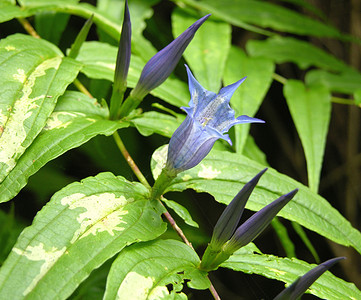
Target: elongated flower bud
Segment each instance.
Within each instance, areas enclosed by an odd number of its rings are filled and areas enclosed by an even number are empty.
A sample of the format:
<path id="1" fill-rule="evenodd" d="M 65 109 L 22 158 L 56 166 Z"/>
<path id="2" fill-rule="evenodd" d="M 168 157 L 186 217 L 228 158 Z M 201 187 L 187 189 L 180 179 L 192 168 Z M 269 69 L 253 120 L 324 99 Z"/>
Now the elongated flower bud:
<path id="1" fill-rule="evenodd" d="M 326 261 L 326 262 L 322 263 L 311 270 L 301 277 L 298 278 L 294 283 L 284 290 L 277 296 L 273 300 L 295 300 L 305 293 L 310 286 L 325 272 L 338 262 L 346 257 L 339 257 L 335 258 Z"/>
<path id="2" fill-rule="evenodd" d="M 115 72 L 114 81 L 114 88 L 120 91 L 124 90 L 126 86 L 126 82 L 129 69 L 131 54 L 131 23 L 129 11 L 128 6 L 128 1 L 126 0 L 125 2 L 124 15 L 122 29 L 120 39 L 119 47 L 117 57 Z"/>
<path id="3" fill-rule="evenodd" d="M 125 3 L 124 14 L 119 46 L 118 50 L 115 70 L 114 77 L 114 81 L 112 95 L 110 102 L 110 119 L 116 119 L 119 117 L 121 105 L 127 85 L 127 77 L 129 69 L 131 54 L 131 24 L 129 11 L 128 6 L 128 1 L 126 0 Z"/>
<path id="4" fill-rule="evenodd" d="M 239 227 L 224 248 L 224 252 L 232 253 L 251 242 L 267 227 L 272 220 L 277 214 L 295 195 L 299 191 L 297 189 L 287 194 L 282 196 L 265 207 L 257 212 Z"/>
<path id="5" fill-rule="evenodd" d="M 261 176 L 265 173 L 267 169 L 265 169 L 259 173 L 250 181 L 246 184 L 225 209 L 215 225 L 212 236 L 211 243 L 213 249 L 218 249 L 222 247 L 231 237 L 237 227 L 244 210 L 245 205 L 253 190 L 257 184 Z"/>
<path id="6" fill-rule="evenodd" d="M 220 217 L 214 229 L 211 241 L 206 249 L 201 261 L 200 268 L 206 271 L 215 270 L 219 265 L 225 261 L 236 251 L 250 242 L 255 238 L 268 226 L 271 221 L 277 214 L 294 196 L 297 192 L 297 189 L 285 195 L 274 201 L 256 213 L 234 231 L 239 221 L 244 209 L 246 203 L 249 197 L 261 177 L 267 170 L 266 168 L 249 181 L 230 203 Z"/>
<path id="7" fill-rule="evenodd" d="M 143 99 L 145 95 L 165 81 L 172 72 L 177 64 L 186 48 L 199 28 L 210 15 L 210 13 L 194 23 L 172 42 L 160 51 L 149 60 L 143 69 L 139 80 L 132 93 L 133 98 Z"/>

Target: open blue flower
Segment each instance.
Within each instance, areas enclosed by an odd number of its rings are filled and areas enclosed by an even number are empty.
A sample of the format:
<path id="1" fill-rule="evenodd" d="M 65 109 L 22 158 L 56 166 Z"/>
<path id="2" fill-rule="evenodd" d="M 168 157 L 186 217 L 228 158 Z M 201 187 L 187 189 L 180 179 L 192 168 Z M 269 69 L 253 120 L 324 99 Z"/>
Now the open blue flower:
<path id="1" fill-rule="evenodd" d="M 197 165 L 210 151 L 217 139 L 224 139 L 232 146 L 232 142 L 227 133 L 232 126 L 243 123 L 264 123 L 264 121 L 244 115 L 235 118 L 235 113 L 229 104 L 231 97 L 236 90 L 245 79 L 245 77 L 235 83 L 221 89 L 218 94 L 208 91 L 199 84 L 187 66 L 189 88 L 191 96 L 189 107 L 181 107 L 187 113 L 187 117 L 174 133 L 169 144 L 168 155 L 166 168 L 176 173 L 189 169 Z"/>

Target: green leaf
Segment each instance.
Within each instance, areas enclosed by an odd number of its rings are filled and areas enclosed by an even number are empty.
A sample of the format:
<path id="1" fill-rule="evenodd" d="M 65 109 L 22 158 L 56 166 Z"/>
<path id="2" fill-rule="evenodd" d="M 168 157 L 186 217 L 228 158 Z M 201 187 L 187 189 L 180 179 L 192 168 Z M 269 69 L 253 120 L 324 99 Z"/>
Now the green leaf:
<path id="1" fill-rule="evenodd" d="M 17 5 L 16 4 L 16 0 L 3 0 L 2 3 L 7 4 Z"/>
<path id="2" fill-rule="evenodd" d="M 6 1 L 1 1 L 0 4 L 0 23 L 2 23 L 14 19 L 12 18 L 26 17 L 30 15 L 27 11 L 22 10 L 20 7 L 15 5 L 15 3 L 13 3 Z"/>
<path id="3" fill-rule="evenodd" d="M 113 260 L 111 258 L 101 266 L 93 271 L 87 279 L 83 281 L 70 297 L 67 299 L 72 300 L 79 300 L 83 299 L 90 300 L 97 300 L 102 299 L 105 291 L 106 282 L 109 271 Z"/>
<path id="4" fill-rule="evenodd" d="M 87 77 L 98 79 L 105 79 L 113 82 L 114 76 L 115 64 L 117 52 L 117 48 L 108 44 L 97 42 L 85 42 L 80 50 L 77 60 L 81 61 L 84 65 L 82 71 Z M 164 100 L 173 105 L 178 107 L 186 105 L 190 97 L 187 85 L 174 77 L 169 77 L 164 83 L 154 90 L 151 91 L 151 94 Z M 145 64 L 139 57 L 132 55 L 130 65 L 127 81 L 128 86 L 134 88 L 140 76 L 140 74 Z M 175 94 L 174 91 L 178 91 Z"/>
<path id="5" fill-rule="evenodd" d="M 113 40 L 117 41 L 119 40 L 121 25 L 121 18 L 115 17 L 116 13 L 109 14 L 106 7 L 102 7 L 99 9 L 87 3 L 73 3 L 73 0 L 54 0 L 50 1 L 46 0 L 25 0 L 21 1 L 22 6 L 22 10 L 10 11 L 11 18 L 8 15 L 6 20 L 17 17 L 21 11 L 21 16 L 27 16 L 36 15 L 43 12 L 52 13 L 56 12 L 69 14 L 79 16 L 88 19 L 94 13 L 94 22 L 100 30 L 108 34 Z M 157 1 L 135 1 L 131 1 L 130 6 L 133 34 L 132 38 L 133 44 L 132 51 L 136 53 L 144 59 L 148 59 L 155 54 L 155 50 L 151 43 L 145 39 L 141 33 L 145 27 L 145 19 L 149 18 L 153 12 L 149 7 Z M 115 12 L 119 12 L 121 15 L 124 5 L 117 0 Z"/>
<path id="6" fill-rule="evenodd" d="M 221 86 L 221 81 L 223 74 L 227 57 L 231 44 L 231 27 L 228 23 L 213 21 L 211 18 L 204 23 L 197 32 L 192 41 L 184 52 L 184 56 L 192 71 L 197 79 L 206 89 L 214 92 L 218 92 Z M 173 35 L 177 37 L 196 21 L 200 17 L 195 17 L 185 11 L 180 9 L 174 10 L 172 15 Z"/>
<path id="7" fill-rule="evenodd" d="M 65 168 L 59 168 L 59 163 L 55 163 L 46 166 L 36 173 L 30 177 L 28 182 L 26 185 L 26 191 L 30 191 L 36 200 L 36 202 L 39 206 L 47 203 L 51 195 L 52 195 L 57 191 L 76 180 L 77 179 L 70 175 Z"/>
<path id="8" fill-rule="evenodd" d="M 257 162 L 265 166 L 267 166 L 269 165 L 267 161 L 266 155 L 262 152 L 256 144 L 252 136 L 248 135 L 244 149 L 242 154 L 248 158 Z"/>
<path id="9" fill-rule="evenodd" d="M 297 5 L 306 9 L 313 13 L 317 16 L 321 18 L 322 19 L 326 19 L 326 17 L 324 13 L 316 7 L 313 5 L 304 0 L 281 0 L 281 2 L 291 3 L 295 5 Z"/>
<path id="10" fill-rule="evenodd" d="M 144 60 L 148 60 L 156 53 L 156 49 L 152 46 L 151 42 L 145 39 L 142 33 L 146 26 L 145 20 L 150 18 L 153 14 L 153 11 L 151 7 L 155 5 L 160 0 L 150 0 L 146 1 L 138 0 L 133 0 L 128 3 L 132 25 L 132 53 L 138 56 L 143 58 Z M 124 11 L 124 1 L 114 0 L 101 0 L 97 2 L 97 6 L 98 10 L 106 16 L 111 16 L 113 20 L 116 20 L 117 24 L 120 25 L 123 19 Z M 113 43 L 114 39 L 110 40 L 107 34 L 101 30 L 98 30 L 101 42 L 102 41 Z"/>
<path id="11" fill-rule="evenodd" d="M 18 0 L 21 6 L 31 6 L 40 5 L 45 3 L 49 3 L 49 1 L 47 0 Z M 53 0 L 50 2 L 52 2 L 58 5 L 59 4 L 61 3 L 66 4 L 71 4 L 76 3 L 80 0 Z"/>
<path id="12" fill-rule="evenodd" d="M 111 299 L 183 299 L 188 299 L 183 293 L 177 294 L 182 290 L 184 280 L 189 278 L 188 286 L 197 289 L 204 289 L 208 288 L 210 284 L 205 272 L 197 270 L 200 262 L 196 252 L 182 242 L 174 240 L 159 240 L 149 242 L 139 243 L 126 248 L 119 255 L 112 265 L 107 282 L 106 292 L 104 296 L 104 300 Z M 166 286 L 172 284 L 173 288 L 170 293 Z"/>
<path id="13" fill-rule="evenodd" d="M 305 81 L 308 86 L 316 85 L 320 85 L 325 87 L 329 89 L 330 91 L 335 92 L 351 94 L 358 90 L 360 87 L 361 78 L 361 74 L 357 72 L 350 72 L 346 71 L 339 74 L 332 73 L 322 70 L 312 70 L 307 73 L 305 77 Z"/>
<path id="14" fill-rule="evenodd" d="M 305 69 L 311 66 L 314 66 L 328 70 L 337 71 L 343 71 L 351 69 L 342 61 L 322 50 L 312 45 L 308 42 L 303 41 L 288 37 L 273 37 L 263 41 L 250 40 L 246 46 L 247 52 L 252 56 L 256 56 L 265 57 L 270 59 L 277 63 L 292 62 L 296 63 L 301 69 Z"/>
<path id="15" fill-rule="evenodd" d="M 317 265 L 311 265 L 295 258 L 282 258 L 270 255 L 255 253 L 248 246 L 237 251 L 225 262 L 220 266 L 234 270 L 252 274 L 258 274 L 268 278 L 275 279 L 287 283 L 288 285 L 294 282 L 298 277 L 303 275 L 316 266 Z M 353 283 L 349 283 L 335 276 L 328 271 L 321 276 L 311 287 L 308 292 L 322 299 L 336 300 L 343 299 L 361 299 L 361 293 Z M 268 296 L 273 297 L 273 295 Z"/>
<path id="16" fill-rule="evenodd" d="M 236 113 L 236 116 L 242 115 L 246 115 L 253 117 L 258 110 L 271 84 L 274 70 L 274 63 L 268 59 L 262 58 L 256 58 L 248 57 L 240 48 L 232 47 L 228 56 L 226 68 L 224 76 L 224 83 L 227 85 L 231 84 L 241 79 L 242 77 L 247 76 L 247 78 L 237 90 L 232 97 L 231 104 Z M 237 152 L 242 153 L 249 132 L 250 126 L 249 124 L 244 124 L 239 126 L 235 126 L 236 137 L 235 146 Z"/>
<path id="17" fill-rule="evenodd" d="M 8 201 L 14 197 L 26 184 L 29 177 L 35 173 L 49 161 L 59 156 L 69 150 L 79 146 L 98 134 L 110 135 L 119 128 L 129 127 L 129 123 L 111 121 L 106 119 L 108 116 L 108 110 L 99 106 L 95 99 L 90 98 L 83 94 L 78 92 L 66 92 L 59 100 L 55 110 L 47 121 L 44 129 L 20 158 L 16 165 L 4 180 L 0 186 L 0 202 Z"/>
<path id="18" fill-rule="evenodd" d="M 118 41 L 121 27 L 120 23 L 109 16 L 100 11 L 93 6 L 87 3 L 71 3 L 72 1 L 55 0 L 51 1 L 46 0 L 34 1 L 21 1 L 28 16 L 37 14 L 43 12 L 58 12 L 70 14 L 82 17 L 86 19 L 90 18 L 91 15 L 94 14 L 94 23 L 106 32 L 115 39 Z"/>
<path id="19" fill-rule="evenodd" d="M 79 50 L 86 39 L 93 22 L 93 16 L 91 16 L 84 24 L 80 30 L 71 47 L 68 54 L 68 57 L 76 59 L 79 53 Z"/>
<path id="20" fill-rule="evenodd" d="M 317 192 L 319 184 L 321 170 L 327 135 L 331 112 L 331 96 L 328 90 L 323 87 L 311 87 L 306 89 L 302 82 L 294 80 L 288 80 L 284 86 L 284 94 L 286 98 L 288 106 L 301 141 L 305 154 L 307 164 L 308 184 L 312 191 Z"/>
<path id="21" fill-rule="evenodd" d="M 18 236 L 25 226 L 20 220 L 15 218 L 14 210 L 14 206 L 10 206 L 10 210 L 7 214 L 2 210 L 0 210 L 0 225 L 1 223 L 0 232 L 0 246 L 1 244 L 0 253 L 0 266 L 1 266 L 10 252 L 16 241 Z"/>
<path id="22" fill-rule="evenodd" d="M 295 221 L 301 225 L 321 235 L 345 246 L 353 246 L 357 251 L 361 253 L 361 233 L 352 227 L 348 221 L 322 197 L 315 193 L 305 186 L 298 182 L 270 168 L 264 175 L 247 203 L 246 207 L 256 212 L 280 196 L 298 187 L 299 191 L 293 200 L 282 209 L 279 215 L 287 219 Z M 259 172 L 264 169 L 264 166 L 239 154 L 224 151 L 212 150 L 204 160 L 197 166 L 181 173 L 173 180 L 167 191 L 181 191 L 190 188 L 198 192 L 206 192 L 214 196 L 216 201 L 226 204 L 228 204 L 247 182 L 253 178 Z M 152 161 L 152 171 L 155 179 L 159 174 L 166 161 L 167 147 L 162 147 L 153 154 Z"/>
<path id="23" fill-rule="evenodd" d="M 183 3 L 193 7 L 210 13 L 214 16 L 226 21 L 236 26 L 255 31 L 256 28 L 250 28 L 249 24 L 255 25 L 266 28 L 271 28 L 275 30 L 303 35 L 337 37 L 341 35 L 337 29 L 329 25 L 324 24 L 308 17 L 302 15 L 292 10 L 265 1 L 243 0 L 225 0 L 221 1 L 215 0 L 204 0 L 200 1 L 190 0 L 177 0 L 177 3 Z M 265 32 L 260 32 L 264 34 Z"/>
<path id="24" fill-rule="evenodd" d="M 361 89 L 357 89 L 359 90 L 356 90 L 354 94 L 355 102 L 358 106 L 361 106 Z"/>
<path id="25" fill-rule="evenodd" d="M 175 130 L 176 130 L 184 119 L 180 118 L 182 117 L 176 118 L 172 116 L 157 112 L 151 111 L 140 115 L 140 116 L 130 120 L 130 121 L 137 129 L 142 135 L 147 136 L 152 135 L 150 134 L 156 133 L 170 138 Z"/>
<path id="26" fill-rule="evenodd" d="M 0 71 L 2 75 L 0 79 L 1 96 L 0 107 L 0 127 L 1 131 L 0 142 L 0 181 L 2 181 L 14 167 L 19 158 L 43 128 L 47 119 L 53 110 L 59 96 L 63 94 L 66 88 L 76 77 L 81 67 L 80 63 L 68 58 L 64 58 L 60 50 L 53 45 L 43 40 L 20 34 L 16 34 L 3 39 L 0 43 Z"/>
<path id="27" fill-rule="evenodd" d="M 160 0 L 151 0 L 145 1 L 137 0 L 133 0 L 129 2 L 129 9 L 131 17 L 132 27 L 132 37 L 141 35 L 146 26 L 145 19 L 150 18 L 153 14 L 153 10 L 150 8 Z M 124 13 L 124 0 L 101 0 L 97 1 L 97 5 L 98 11 L 109 17 L 113 20 L 119 25 L 121 25 Z"/>
<path id="28" fill-rule="evenodd" d="M 276 217 L 272 220 L 271 224 L 277 235 L 279 239 L 279 241 L 282 245 L 286 253 L 287 257 L 291 258 L 292 257 L 296 257 L 295 246 L 288 234 L 287 228 L 281 222 L 278 217 Z"/>
<path id="29" fill-rule="evenodd" d="M 301 239 L 304 244 L 310 252 L 317 263 L 320 263 L 320 259 L 318 254 L 312 243 L 308 237 L 306 233 L 303 229 L 298 223 L 294 222 L 292 222 L 292 224 L 293 228 Z"/>
<path id="30" fill-rule="evenodd" d="M 185 223 L 189 225 L 194 227 L 199 228 L 199 226 L 192 218 L 190 214 L 186 208 L 178 203 L 174 201 L 166 199 L 163 196 L 162 200 L 166 205 L 168 207 L 175 211 L 176 214 L 183 219 Z"/>
<path id="31" fill-rule="evenodd" d="M 161 209 L 158 203 L 149 201 L 149 191 L 141 184 L 128 181 L 122 177 L 117 177 L 110 173 L 103 173 L 69 185 L 55 194 L 47 205 L 37 214 L 32 225 L 23 231 L 9 256 L 0 270 L 0 294 L 7 299 L 31 298 L 48 299 L 66 299 L 90 273 L 93 269 L 97 268 L 127 245 L 137 242 L 154 239 L 164 232 L 166 227 L 161 218 Z"/>
<path id="32" fill-rule="evenodd" d="M 70 16 L 69 14 L 52 12 L 42 12 L 35 15 L 35 30 L 42 38 L 47 40 L 55 44 L 59 44 L 62 35 L 68 23 Z"/>

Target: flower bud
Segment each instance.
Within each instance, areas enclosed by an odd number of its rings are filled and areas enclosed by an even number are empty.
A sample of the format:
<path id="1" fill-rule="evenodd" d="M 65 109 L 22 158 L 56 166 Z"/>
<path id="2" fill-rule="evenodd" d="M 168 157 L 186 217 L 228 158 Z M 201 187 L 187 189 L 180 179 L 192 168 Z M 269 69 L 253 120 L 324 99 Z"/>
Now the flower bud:
<path id="1" fill-rule="evenodd" d="M 136 86 L 132 92 L 132 97 L 139 99 L 143 99 L 146 94 L 157 87 L 167 79 L 174 69 L 186 48 L 193 38 L 196 32 L 199 28 L 210 15 L 210 13 L 194 23 L 172 42 L 152 57 L 147 63 L 143 69 L 139 80 Z"/>
<path id="2" fill-rule="evenodd" d="M 125 4 L 123 22 L 118 51 L 114 76 L 114 80 L 112 94 L 110 102 L 110 119 L 117 119 L 120 114 L 121 105 L 127 85 L 127 77 L 129 69 L 131 54 L 131 24 L 129 11 L 128 6 L 128 1 L 126 0 Z"/>
<path id="3" fill-rule="evenodd" d="M 257 212 L 239 227 L 224 248 L 224 252 L 232 253 L 251 242 L 269 225 L 272 220 L 277 214 L 295 195 L 298 191 L 298 188 L 289 193 L 280 197 Z"/>
<path id="4" fill-rule="evenodd" d="M 255 238 L 268 226 L 271 221 L 277 214 L 294 196 L 297 192 L 297 189 L 287 194 L 282 196 L 257 212 L 245 222 L 234 232 L 242 214 L 246 203 L 250 195 L 261 177 L 267 169 L 264 169 L 245 185 L 227 207 L 219 219 L 214 229 L 211 241 L 206 249 L 201 261 L 200 269 L 207 271 L 214 270 L 225 261 L 236 251 L 250 242 Z"/>
<path id="5" fill-rule="evenodd" d="M 131 53 L 131 23 L 129 11 L 128 6 L 128 1 L 126 0 L 125 3 L 124 14 L 119 46 L 117 57 L 115 72 L 114 79 L 114 88 L 120 91 L 124 91 L 126 87 L 126 82 L 129 69 Z"/>
<path id="6" fill-rule="evenodd" d="M 265 169 L 259 173 L 250 181 L 246 184 L 225 209 L 215 225 L 211 241 L 211 246 L 212 244 L 214 250 L 222 247 L 231 237 L 237 227 L 244 210 L 245 205 L 253 190 L 257 184 L 261 176 L 265 173 L 267 169 Z"/>
<path id="7" fill-rule="evenodd" d="M 311 270 L 301 277 L 298 278 L 294 283 L 284 290 L 277 296 L 273 300 L 295 300 L 302 296 L 313 283 L 325 272 L 338 262 L 346 257 L 337 257 L 339 258 L 334 258 L 322 263 Z"/>

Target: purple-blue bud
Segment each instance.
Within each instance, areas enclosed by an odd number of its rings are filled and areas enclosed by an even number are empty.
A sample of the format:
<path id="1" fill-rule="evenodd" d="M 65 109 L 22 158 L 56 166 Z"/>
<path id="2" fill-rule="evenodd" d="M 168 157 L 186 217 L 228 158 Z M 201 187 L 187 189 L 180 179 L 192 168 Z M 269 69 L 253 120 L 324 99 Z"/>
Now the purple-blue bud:
<path id="1" fill-rule="evenodd" d="M 147 63 L 143 69 L 139 80 L 136 86 L 132 92 L 132 96 L 137 99 L 143 99 L 145 95 L 165 81 L 172 72 L 177 64 L 186 48 L 193 38 L 196 32 L 199 28 L 210 15 L 210 13 L 197 21 L 193 24 L 172 42 L 152 57 Z"/>
<path id="2" fill-rule="evenodd" d="M 247 201 L 258 182 L 261 176 L 265 173 L 267 169 L 264 169 L 259 173 L 250 181 L 244 185 L 244 186 L 241 190 L 234 198 L 226 208 L 218 220 L 214 228 L 212 238 L 210 243 L 213 249 L 217 249 L 222 247 L 230 238 L 234 232 L 239 222 L 244 210 Z"/>
<path id="3" fill-rule="evenodd" d="M 115 119 L 119 118 L 121 107 L 121 105 L 127 85 L 127 77 L 129 69 L 131 53 L 131 24 L 129 11 L 128 6 L 128 1 L 126 0 L 125 3 L 124 14 L 119 46 L 117 56 L 112 94 L 110 102 L 110 119 Z"/>
<path id="4" fill-rule="evenodd" d="M 126 0 L 125 2 L 124 15 L 122 29 L 120 39 L 119 47 L 117 57 L 115 72 L 114 81 L 114 89 L 118 89 L 120 92 L 126 88 L 126 81 L 128 73 L 130 63 L 131 51 L 131 23 L 129 11 L 128 6 L 128 1 Z"/>
<path id="5" fill-rule="evenodd" d="M 277 214 L 295 195 L 298 191 L 298 188 L 283 196 L 282 196 L 254 214 L 238 228 L 232 237 L 229 241 L 224 247 L 224 251 L 228 253 L 232 253 L 254 240 L 269 224 L 272 220 Z"/>
<path id="6" fill-rule="evenodd" d="M 339 257 L 335 258 L 326 261 L 326 262 L 322 263 L 311 270 L 301 277 L 298 278 L 294 283 L 284 290 L 277 296 L 273 300 L 295 300 L 305 293 L 310 286 L 325 272 L 338 262 L 346 257 Z"/>

